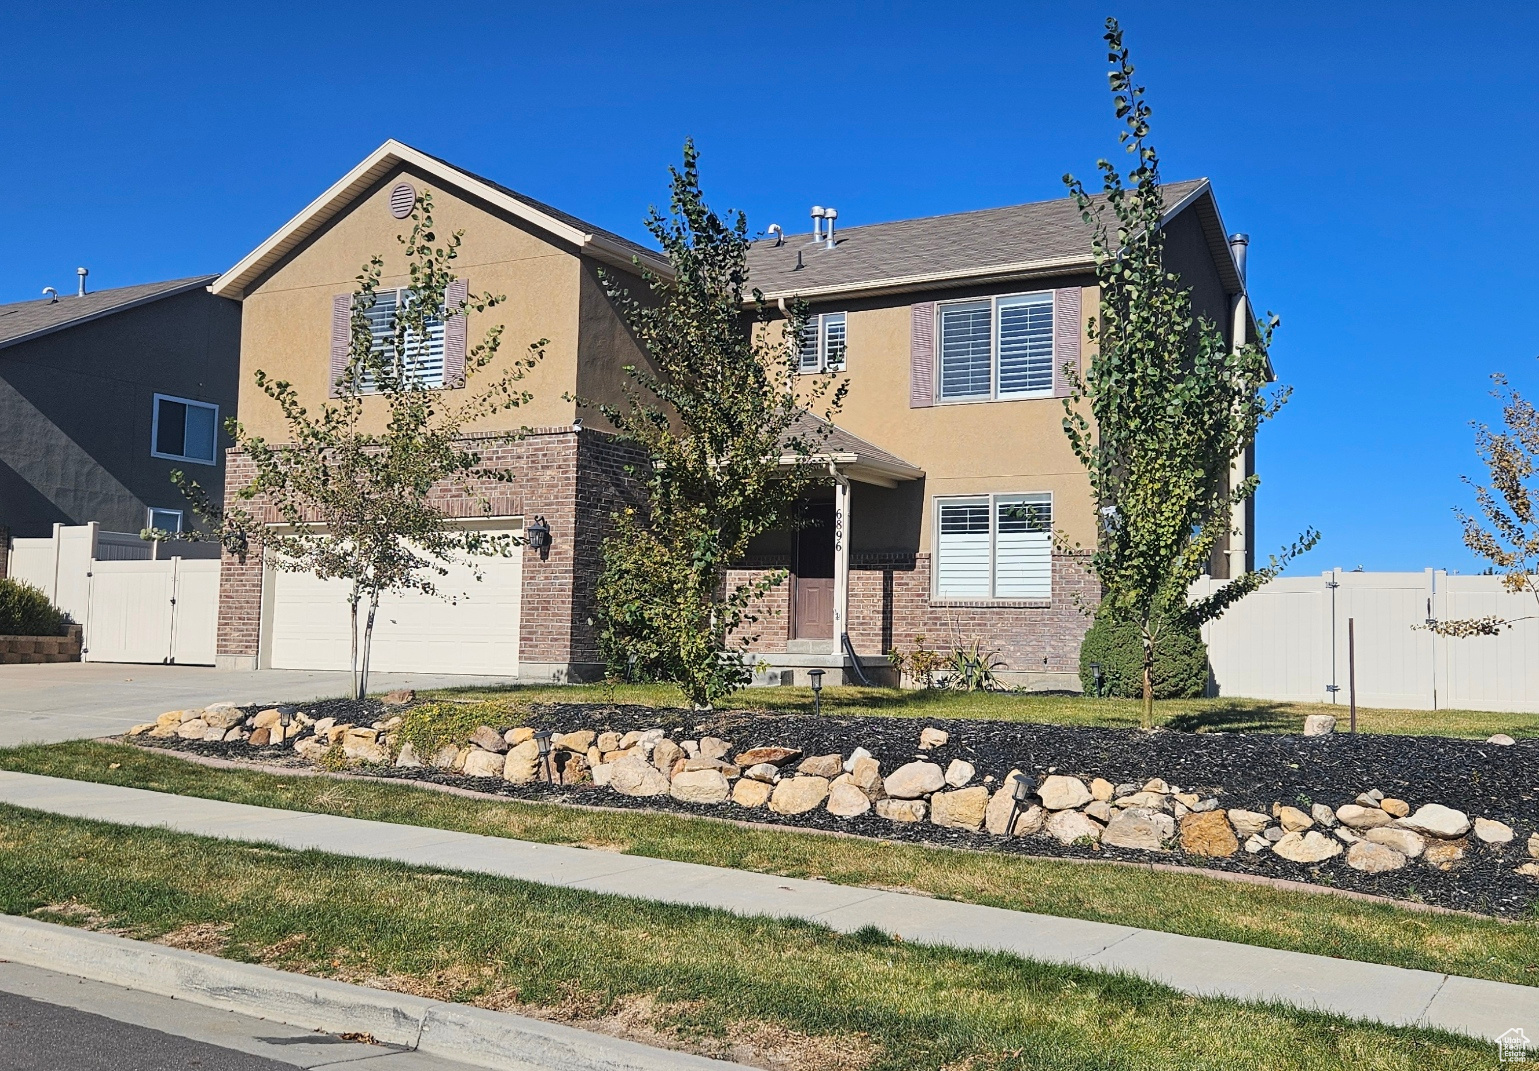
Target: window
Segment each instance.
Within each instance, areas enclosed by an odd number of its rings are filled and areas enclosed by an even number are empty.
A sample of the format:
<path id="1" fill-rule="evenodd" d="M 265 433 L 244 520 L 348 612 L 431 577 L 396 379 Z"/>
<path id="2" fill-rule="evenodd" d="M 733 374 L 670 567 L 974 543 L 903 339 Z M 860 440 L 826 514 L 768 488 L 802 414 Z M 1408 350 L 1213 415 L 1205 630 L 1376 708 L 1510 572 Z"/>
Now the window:
<path id="1" fill-rule="evenodd" d="M 152 437 L 152 456 L 173 460 L 212 464 L 216 462 L 216 444 L 219 408 L 215 405 L 157 394 L 154 398 Z"/>
<path id="2" fill-rule="evenodd" d="M 407 339 L 407 352 L 404 358 L 406 369 L 423 387 L 440 388 L 444 385 L 444 320 L 441 316 L 428 320 L 426 339 L 413 335 Z M 366 312 L 373 340 L 373 352 L 377 355 L 393 355 L 395 343 L 396 316 L 409 291 L 394 289 L 382 289 L 375 292 L 375 302 Z M 367 393 L 375 389 L 371 376 L 366 373 L 361 377 L 360 391 Z"/>
<path id="3" fill-rule="evenodd" d="M 799 351 L 799 371 L 806 373 L 844 370 L 846 353 L 846 313 L 811 314 L 803 328 Z"/>
<path id="4" fill-rule="evenodd" d="M 179 510 L 154 508 L 148 508 L 148 528 L 162 530 L 173 533 L 178 533 L 182 532 L 183 511 Z"/>
<path id="5" fill-rule="evenodd" d="M 936 499 L 935 592 L 939 598 L 1045 600 L 1051 597 L 1052 507 L 1051 494 L 1002 494 L 960 498 Z"/>
<path id="6" fill-rule="evenodd" d="M 1053 388 L 1053 293 L 1038 293 L 943 304 L 939 308 L 940 399 L 944 400 L 968 400 L 1051 396 Z"/>

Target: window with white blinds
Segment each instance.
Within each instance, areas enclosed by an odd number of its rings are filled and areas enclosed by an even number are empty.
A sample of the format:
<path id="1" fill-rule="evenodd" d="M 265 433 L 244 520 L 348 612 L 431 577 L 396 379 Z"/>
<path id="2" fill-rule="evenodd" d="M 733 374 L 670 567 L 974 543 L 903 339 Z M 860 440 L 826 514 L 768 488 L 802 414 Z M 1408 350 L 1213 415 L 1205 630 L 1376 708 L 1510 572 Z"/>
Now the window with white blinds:
<path id="1" fill-rule="evenodd" d="M 847 314 L 841 312 L 816 314 L 811 315 L 804 326 L 799 341 L 798 365 L 801 372 L 810 373 L 845 370 Z"/>
<path id="2" fill-rule="evenodd" d="M 424 387 L 437 388 L 444 386 L 444 345 L 445 323 L 442 317 L 428 319 L 425 338 L 414 335 L 407 339 L 407 351 L 403 358 L 406 370 Z M 370 325 L 374 355 L 393 354 L 395 346 L 396 315 L 408 292 L 398 289 L 376 290 L 374 304 L 364 313 Z M 365 372 L 360 378 L 360 392 L 369 393 L 376 389 L 372 376 Z"/>
<path id="3" fill-rule="evenodd" d="M 941 400 L 967 400 L 1051 396 L 1053 388 L 1053 293 L 1048 291 L 939 305 L 939 388 Z"/>
<path id="4" fill-rule="evenodd" d="M 943 598 L 982 598 L 1042 600 L 1051 599 L 1052 533 L 1052 495 L 1044 494 L 1007 494 L 937 499 L 935 503 L 936 531 L 934 558 L 936 596 Z"/>

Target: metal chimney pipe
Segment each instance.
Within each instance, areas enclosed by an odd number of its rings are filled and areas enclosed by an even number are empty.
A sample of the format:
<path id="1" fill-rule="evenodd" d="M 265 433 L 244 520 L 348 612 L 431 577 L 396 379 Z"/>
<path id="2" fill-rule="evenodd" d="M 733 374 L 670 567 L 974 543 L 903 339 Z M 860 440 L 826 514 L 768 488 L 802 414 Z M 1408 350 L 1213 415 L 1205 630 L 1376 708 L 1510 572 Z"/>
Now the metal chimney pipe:
<path id="1" fill-rule="evenodd" d="M 85 296 L 87 291 L 86 288 L 86 278 L 89 273 L 88 269 L 84 267 L 77 267 L 78 287 L 77 296 Z"/>
<path id="2" fill-rule="evenodd" d="M 838 215 L 837 210 L 831 207 L 824 210 L 827 221 L 826 248 L 832 250 L 836 248 L 835 231 L 835 221 Z"/>
<path id="3" fill-rule="evenodd" d="M 822 206 L 814 205 L 811 210 L 814 230 L 814 241 L 818 241 L 822 239 L 822 220 L 825 214 L 825 210 Z"/>
<path id="4" fill-rule="evenodd" d="M 1235 233 L 1230 235 L 1228 240 L 1231 251 L 1241 282 L 1245 283 L 1246 277 L 1248 244 L 1250 240 L 1248 234 L 1242 233 Z"/>

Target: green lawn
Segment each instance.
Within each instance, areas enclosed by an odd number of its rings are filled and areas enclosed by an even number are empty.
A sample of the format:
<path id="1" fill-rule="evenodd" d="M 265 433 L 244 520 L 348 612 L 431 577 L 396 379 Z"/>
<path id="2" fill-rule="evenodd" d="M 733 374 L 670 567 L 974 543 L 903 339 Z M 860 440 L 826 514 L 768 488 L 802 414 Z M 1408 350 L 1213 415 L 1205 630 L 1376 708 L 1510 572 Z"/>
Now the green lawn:
<path id="1" fill-rule="evenodd" d="M 982 718 L 1009 721 L 1122 728 L 1140 726 L 1141 703 L 1137 700 L 1099 699 L 1064 694 L 998 693 L 840 687 L 823 689 L 822 709 L 833 715 L 878 715 L 917 718 Z M 1305 716 L 1321 712 L 1337 716 L 1340 731 L 1347 730 L 1347 705 L 1292 703 L 1230 698 L 1159 701 L 1156 705 L 1156 723 L 1180 731 L 1248 731 L 1300 733 Z M 1360 732 L 1435 735 L 1480 738 L 1503 732 L 1515 737 L 1539 735 L 1539 714 L 1444 710 L 1432 711 L 1359 708 Z M 683 705 L 678 690 L 670 685 L 555 685 L 476 689 L 451 689 L 427 694 L 458 698 L 492 698 L 545 702 L 612 702 L 674 707 Z M 813 699 L 809 688 L 770 687 L 744 690 L 727 701 L 726 706 L 782 712 L 811 712 Z"/>
<path id="2" fill-rule="evenodd" d="M 213 769 L 142 747 L 76 742 L 0 751 L 0 768 L 250 804 L 615 851 L 860 886 L 901 888 L 958 901 L 1129 925 L 1196 936 L 1531 985 L 1539 984 L 1539 924 L 1429 913 L 1317 893 L 1292 892 L 1198 875 L 1163 873 L 1131 867 L 1066 862 L 789 831 L 748 829 L 722 821 L 632 810 L 600 811 L 514 801 L 468 799 L 400 784 Z"/>
<path id="3" fill-rule="evenodd" d="M 870 931 L 847 937 L 808 923 L 755 919 L 516 882 L 67 819 L 0 806 L 0 911 L 113 931 L 276 967 L 551 1018 L 716 1055 L 811 1071 L 994 1071 L 1034 1069 L 1404 1069 L 1489 1067 L 1491 1043 L 1427 1031 L 1385 1028 L 1284 1008 L 1189 997 L 1141 980 L 1029 963 L 1012 957 L 909 945 Z"/>

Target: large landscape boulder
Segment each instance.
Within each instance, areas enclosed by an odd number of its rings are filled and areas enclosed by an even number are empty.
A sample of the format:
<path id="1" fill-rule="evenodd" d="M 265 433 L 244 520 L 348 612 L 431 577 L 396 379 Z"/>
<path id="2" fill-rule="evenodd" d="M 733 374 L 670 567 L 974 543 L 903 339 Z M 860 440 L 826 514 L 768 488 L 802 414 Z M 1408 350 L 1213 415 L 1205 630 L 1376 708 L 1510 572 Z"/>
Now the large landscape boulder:
<path id="1" fill-rule="evenodd" d="M 1114 816 L 1101 836 L 1101 844 L 1121 848 L 1151 851 L 1162 851 L 1175 832 L 1175 821 L 1170 815 L 1146 808 L 1128 808 L 1121 811 Z"/>
<path id="2" fill-rule="evenodd" d="M 1415 831 L 1394 826 L 1385 826 L 1368 830 L 1364 837 L 1366 841 L 1383 845 L 1408 858 L 1415 858 L 1422 854 L 1426 846 L 1426 839 Z"/>
<path id="3" fill-rule="evenodd" d="M 538 778 L 540 761 L 538 743 L 531 738 L 509 748 L 503 758 L 502 775 L 509 782 L 520 784 L 533 782 Z"/>
<path id="4" fill-rule="evenodd" d="M 467 755 L 463 771 L 465 775 L 471 777 L 501 777 L 505 764 L 505 757 L 498 753 L 476 748 Z M 349 748 L 349 743 L 344 741 L 344 749 Z"/>
<path id="5" fill-rule="evenodd" d="M 1079 778 L 1062 775 L 1052 775 L 1045 778 L 1038 790 L 1038 795 L 1047 810 L 1053 811 L 1077 808 L 1091 801 L 1093 797 L 1089 788 Z"/>
<path id="6" fill-rule="evenodd" d="M 829 791 L 826 807 L 829 813 L 839 817 L 849 818 L 865 813 L 871 809 L 872 803 L 870 797 L 851 780 L 842 778 L 832 784 Z"/>
<path id="7" fill-rule="evenodd" d="M 988 790 L 981 785 L 949 792 L 938 792 L 930 797 L 930 819 L 933 824 L 943 827 L 976 830 L 982 827 L 989 800 Z"/>
<path id="8" fill-rule="evenodd" d="M 1399 869 L 1406 864 L 1407 857 L 1390 847 L 1364 839 L 1351 845 L 1347 852 L 1346 861 L 1349 866 L 1360 871 L 1377 874 Z"/>
<path id="9" fill-rule="evenodd" d="M 1311 830 L 1303 833 L 1287 833 L 1272 845 L 1272 851 L 1281 857 L 1297 863 L 1306 864 L 1322 862 L 1342 853 L 1344 845 L 1336 838 Z"/>
<path id="10" fill-rule="evenodd" d="M 878 816 L 891 821 L 903 823 L 922 822 L 928 808 L 924 800 L 918 799 L 909 800 L 901 799 L 884 798 L 875 802 L 874 808 Z"/>
<path id="11" fill-rule="evenodd" d="M 738 753 L 733 763 L 741 768 L 746 768 L 763 763 L 780 767 L 800 757 L 802 753 L 801 749 L 770 746 L 754 748 Z"/>
<path id="12" fill-rule="evenodd" d="M 1367 807 L 1356 803 L 1340 806 L 1335 812 L 1338 820 L 1341 824 L 1355 830 L 1365 830 L 1387 825 L 1394 821 L 1393 817 L 1379 807 Z"/>
<path id="13" fill-rule="evenodd" d="M 783 815 L 795 815 L 813 810 L 822 804 L 828 797 L 830 786 L 829 780 L 821 777 L 798 775 L 793 777 L 782 779 L 774 788 L 769 804 L 770 810 Z"/>
<path id="14" fill-rule="evenodd" d="M 772 786 L 767 782 L 749 779 L 741 779 L 734 784 L 732 792 L 732 799 L 734 803 L 746 808 L 756 808 L 765 806 L 768 802 L 772 791 Z"/>
<path id="15" fill-rule="evenodd" d="M 1192 855 L 1208 857 L 1223 858 L 1236 854 L 1241 846 L 1225 814 L 1217 809 L 1204 812 L 1188 814 L 1180 820 L 1180 842 L 1184 851 Z"/>
<path id="16" fill-rule="evenodd" d="M 1409 816 L 1395 820 L 1399 826 L 1436 837 L 1447 838 L 1463 837 L 1470 830 L 1471 824 L 1466 813 L 1438 804 L 1425 804 Z"/>
<path id="17" fill-rule="evenodd" d="M 731 788 L 730 783 L 719 769 L 702 769 L 681 772 L 672 779 L 668 792 L 673 798 L 682 802 L 701 804 L 717 804 L 728 800 Z"/>
<path id="18" fill-rule="evenodd" d="M 938 764 L 925 761 L 914 761 L 899 767 L 884 779 L 884 791 L 887 796 L 897 799 L 915 799 L 940 790 L 945 787 L 944 772 Z"/>
<path id="19" fill-rule="evenodd" d="M 1065 846 L 1084 840 L 1093 843 L 1099 841 L 1102 835 L 1102 827 L 1079 811 L 1073 810 L 1062 810 L 1050 814 L 1044 824 L 1045 831 Z"/>
<path id="20" fill-rule="evenodd" d="M 669 780 L 644 757 L 638 753 L 632 753 L 614 762 L 612 770 L 608 774 L 610 788 L 622 794 L 634 797 L 652 797 L 669 792 Z"/>

